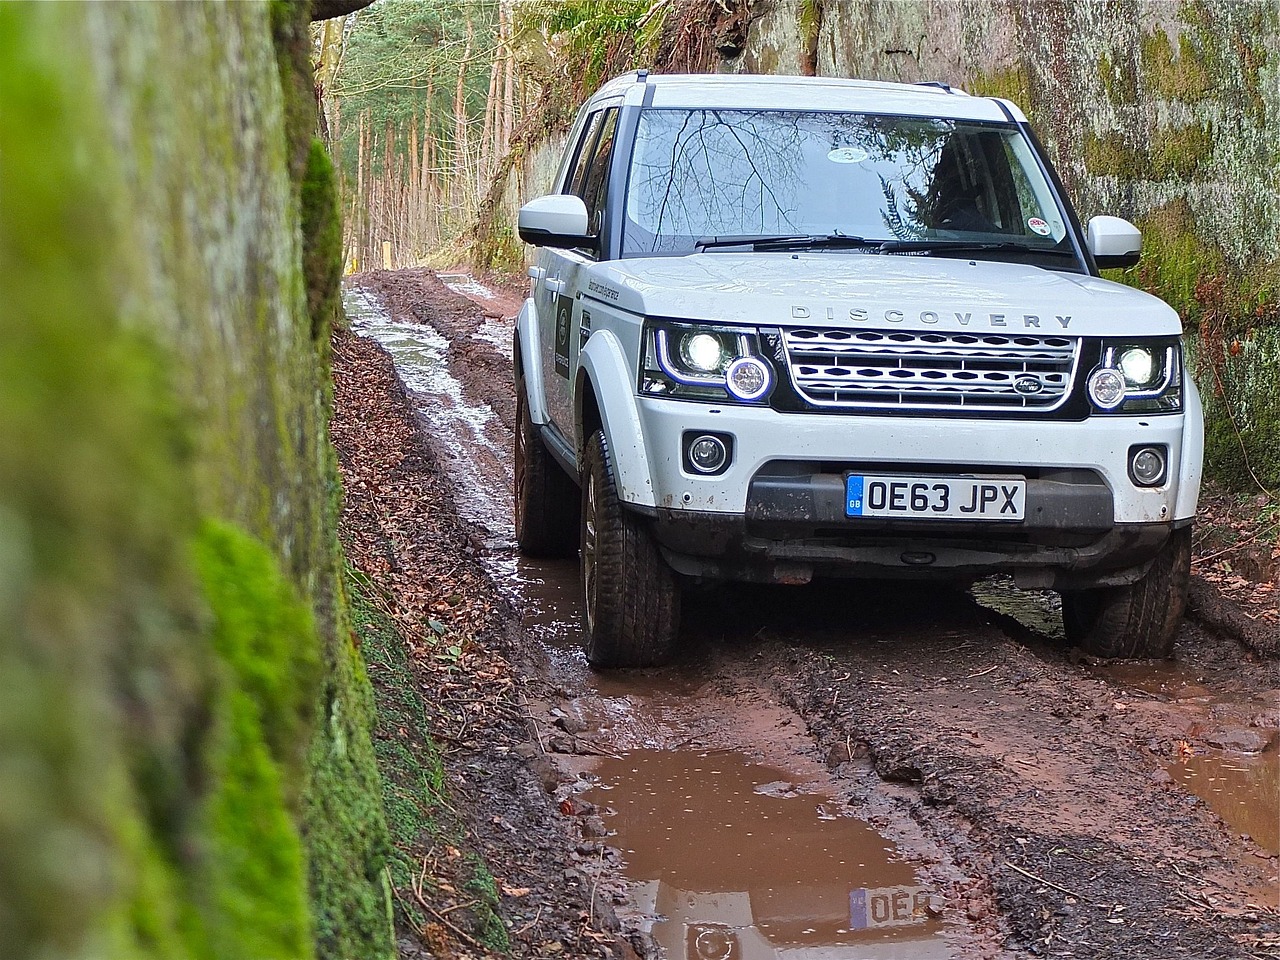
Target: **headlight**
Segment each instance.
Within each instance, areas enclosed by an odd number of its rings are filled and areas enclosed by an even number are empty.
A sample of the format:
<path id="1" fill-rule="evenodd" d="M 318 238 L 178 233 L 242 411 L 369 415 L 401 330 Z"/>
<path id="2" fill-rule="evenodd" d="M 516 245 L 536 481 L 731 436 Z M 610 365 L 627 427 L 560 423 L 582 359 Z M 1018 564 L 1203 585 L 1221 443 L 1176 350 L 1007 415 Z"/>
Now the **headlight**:
<path id="1" fill-rule="evenodd" d="M 1138 388 L 1149 386 L 1153 373 L 1156 369 L 1156 359 L 1151 349 L 1145 346 L 1124 347 L 1117 353 L 1116 362 L 1127 385 Z"/>
<path id="2" fill-rule="evenodd" d="M 1146 341 L 1112 341 L 1103 343 L 1100 365 L 1089 375 L 1088 388 L 1090 399 L 1098 410 L 1131 413 L 1175 412 L 1182 409 L 1181 342 L 1173 337 Z"/>
<path id="3" fill-rule="evenodd" d="M 687 399 L 750 403 L 765 401 L 774 383 L 773 368 L 760 355 L 758 332 L 754 329 L 665 321 L 647 321 L 643 334 L 644 363 L 639 384 L 641 393 Z"/>
<path id="4" fill-rule="evenodd" d="M 679 340 L 679 356 L 684 365 L 692 371 L 705 374 L 719 372 L 723 367 L 728 356 L 732 356 L 732 348 L 727 348 L 721 336 L 705 332 L 684 333 Z"/>

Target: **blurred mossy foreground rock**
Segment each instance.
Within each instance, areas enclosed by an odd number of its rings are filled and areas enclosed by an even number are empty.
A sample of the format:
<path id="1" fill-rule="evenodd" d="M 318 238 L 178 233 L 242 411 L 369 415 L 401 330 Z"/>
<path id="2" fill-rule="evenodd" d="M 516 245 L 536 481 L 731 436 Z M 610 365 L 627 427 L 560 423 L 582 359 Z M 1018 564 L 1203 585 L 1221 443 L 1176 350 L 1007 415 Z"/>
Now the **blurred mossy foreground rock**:
<path id="1" fill-rule="evenodd" d="M 0 4 L 0 578 L 0 950 L 6 959 L 59 958 L 386 957 L 393 951 L 382 868 L 388 842 L 369 736 L 370 696 L 362 662 L 351 641 L 336 535 L 338 482 L 327 434 L 329 326 L 336 309 L 336 212 L 328 157 L 313 148 L 306 3 L 158 4 Z"/>

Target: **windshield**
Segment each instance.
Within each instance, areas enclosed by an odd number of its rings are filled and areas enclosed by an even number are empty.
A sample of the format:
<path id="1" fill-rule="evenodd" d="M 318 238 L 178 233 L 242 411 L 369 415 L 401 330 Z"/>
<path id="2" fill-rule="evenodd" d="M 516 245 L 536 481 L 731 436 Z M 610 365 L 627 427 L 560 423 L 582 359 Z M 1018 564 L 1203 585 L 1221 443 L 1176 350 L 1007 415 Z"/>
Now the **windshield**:
<path id="1" fill-rule="evenodd" d="M 699 241 L 740 237 L 858 237 L 873 241 L 895 241 L 898 249 L 930 253 L 952 241 L 970 253 L 976 244 L 1002 245 L 1002 255 L 1071 252 L 1066 223 L 1024 135 L 1011 125 L 928 118 L 822 112 L 647 109 L 641 113 L 631 163 L 623 238 L 623 256 L 693 251 Z M 839 249 L 875 249 L 847 244 Z"/>

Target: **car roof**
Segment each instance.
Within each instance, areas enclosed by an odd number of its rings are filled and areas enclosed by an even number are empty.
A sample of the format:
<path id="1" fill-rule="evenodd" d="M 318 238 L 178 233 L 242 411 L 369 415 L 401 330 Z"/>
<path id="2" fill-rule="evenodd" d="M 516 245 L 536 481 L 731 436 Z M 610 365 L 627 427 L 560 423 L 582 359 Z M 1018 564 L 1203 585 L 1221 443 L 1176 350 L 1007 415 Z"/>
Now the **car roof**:
<path id="1" fill-rule="evenodd" d="M 650 74 L 645 71 L 636 71 L 617 77 L 602 86 L 589 103 L 621 97 L 626 103 L 661 108 L 733 108 L 868 113 L 1003 122 L 1027 120 L 1020 109 L 1009 101 L 994 98 L 972 97 L 963 91 L 938 83 L 912 84 L 820 77 L 732 74 Z"/>

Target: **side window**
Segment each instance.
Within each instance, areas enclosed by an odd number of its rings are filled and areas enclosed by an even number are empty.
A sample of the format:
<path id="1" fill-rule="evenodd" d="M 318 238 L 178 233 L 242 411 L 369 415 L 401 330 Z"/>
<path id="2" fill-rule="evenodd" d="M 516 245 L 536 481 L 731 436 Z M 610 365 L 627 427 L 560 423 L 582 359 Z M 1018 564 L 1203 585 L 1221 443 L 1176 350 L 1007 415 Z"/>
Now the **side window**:
<path id="1" fill-rule="evenodd" d="M 580 194 L 588 210 L 589 224 L 589 233 L 596 235 L 600 233 L 604 209 L 607 202 L 607 194 L 612 155 L 617 126 L 618 108 L 612 108 L 605 111 L 593 157 Z"/>
<path id="2" fill-rule="evenodd" d="M 565 185 L 564 192 L 583 197 L 583 182 L 586 177 L 593 153 L 593 149 L 603 116 L 603 112 L 597 112 L 591 116 L 586 125 L 577 149 L 577 154 L 572 171 Z"/>

